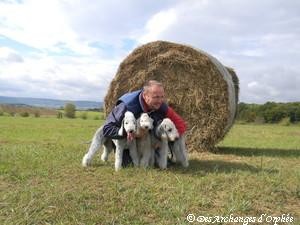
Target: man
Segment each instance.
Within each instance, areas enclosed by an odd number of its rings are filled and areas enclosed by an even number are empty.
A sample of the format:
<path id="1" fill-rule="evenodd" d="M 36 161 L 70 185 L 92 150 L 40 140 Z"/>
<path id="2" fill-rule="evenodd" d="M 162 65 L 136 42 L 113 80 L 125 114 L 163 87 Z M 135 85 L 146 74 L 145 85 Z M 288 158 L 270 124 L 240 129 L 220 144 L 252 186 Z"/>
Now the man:
<path id="1" fill-rule="evenodd" d="M 120 97 L 112 111 L 108 116 L 103 128 L 103 135 L 110 138 L 117 139 L 126 137 L 117 135 L 119 130 L 126 111 L 131 111 L 135 115 L 135 119 L 139 117 L 141 113 L 146 112 L 154 121 L 154 127 L 156 127 L 160 121 L 161 121 L 165 118 L 171 119 L 174 123 L 179 133 L 179 135 L 183 135 L 186 130 L 186 124 L 184 120 L 169 106 L 165 102 L 164 90 L 163 85 L 159 82 L 155 80 L 149 80 L 145 85 L 142 90 L 140 90 L 128 93 Z M 123 158 L 123 165 L 125 166 L 132 161 L 131 160 L 129 155 L 129 151 L 124 151 Z M 133 133 L 126 136 L 128 140 L 132 140 L 134 137 Z"/>

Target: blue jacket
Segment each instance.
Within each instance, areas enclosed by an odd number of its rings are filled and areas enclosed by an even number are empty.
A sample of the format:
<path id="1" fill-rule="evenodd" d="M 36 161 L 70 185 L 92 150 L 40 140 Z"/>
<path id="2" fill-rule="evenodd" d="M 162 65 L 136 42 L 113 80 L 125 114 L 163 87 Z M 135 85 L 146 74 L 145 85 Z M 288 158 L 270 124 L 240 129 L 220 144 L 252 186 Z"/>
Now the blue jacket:
<path id="1" fill-rule="evenodd" d="M 118 132 L 121 126 L 124 115 L 126 111 L 131 111 L 134 115 L 136 119 L 139 118 L 141 113 L 146 112 L 143 104 L 142 95 L 143 90 L 139 90 L 133 92 L 127 93 L 120 97 L 112 111 L 108 116 L 104 124 L 103 131 L 104 136 L 116 139 L 124 138 L 124 136 L 118 136 Z M 159 109 L 148 112 L 149 116 L 154 120 L 154 128 L 162 120 L 166 117 L 166 115 L 168 108 L 167 104 L 163 103 Z"/>

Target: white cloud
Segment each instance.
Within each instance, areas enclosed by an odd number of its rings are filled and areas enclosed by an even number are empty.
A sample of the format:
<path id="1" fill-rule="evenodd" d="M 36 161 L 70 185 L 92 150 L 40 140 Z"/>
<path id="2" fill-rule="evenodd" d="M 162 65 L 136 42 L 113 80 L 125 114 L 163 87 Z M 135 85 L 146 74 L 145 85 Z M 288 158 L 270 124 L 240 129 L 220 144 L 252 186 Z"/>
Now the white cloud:
<path id="1" fill-rule="evenodd" d="M 249 102 L 284 101 L 299 101 L 300 92 L 297 86 L 300 82 L 300 32 L 298 28 L 300 21 L 300 2 L 289 0 L 255 0 L 251 1 L 223 0 L 210 1 L 206 0 L 181 0 L 151 1 L 129 0 L 122 1 L 116 0 L 96 0 L 85 2 L 78 0 L 47 0 L 43 1 L 35 0 L 24 0 L 22 1 L 0 1 L 0 95 L 21 95 L 43 97 L 90 99 L 103 99 L 109 83 L 113 77 L 119 64 L 130 51 L 141 43 L 159 39 L 188 44 L 205 51 L 219 59 L 222 63 L 235 69 L 240 79 L 241 101 Z"/>
<path id="2" fill-rule="evenodd" d="M 66 48 L 70 49 L 74 52 L 79 52 L 82 54 L 91 54 L 92 49 L 88 47 L 84 41 L 80 40 L 80 36 L 73 31 L 68 23 L 68 19 L 62 8 L 62 2 L 58 0 L 45 1 L 33 0 L 25 0 L 20 3 L 10 4 L 0 3 L 0 14 L 6 26 L 0 26 L 0 34 L 3 36 L 31 47 L 44 51 L 49 51 L 59 53 L 62 49 L 59 47 L 62 45 Z"/>
<path id="3" fill-rule="evenodd" d="M 255 88 L 259 86 L 259 84 L 255 81 L 251 81 L 253 82 L 248 83 L 247 87 L 248 85 L 248 88 Z"/>
<path id="4" fill-rule="evenodd" d="M 0 65 L 4 63 L 11 63 L 11 62 L 15 63 L 19 63 L 23 62 L 23 58 L 19 55 L 18 54 L 17 52 L 10 48 L 6 47 L 0 47 Z"/>
<path id="5" fill-rule="evenodd" d="M 144 43 L 157 40 L 163 33 L 165 31 L 176 22 L 176 11 L 173 9 L 168 9 L 170 10 L 162 11 L 152 16 L 148 22 L 146 23 L 145 30 L 146 34 L 139 38 L 139 42 Z"/>
<path id="6" fill-rule="evenodd" d="M 25 63 L 10 63 L 0 69 L 0 78 L 12 87 L 12 91 L 8 93 L 8 88 L 6 88 L 6 95 L 13 96 L 21 93 L 15 92 L 16 85 L 24 87 L 28 87 L 23 91 L 24 96 L 30 97 L 30 93 L 39 93 L 45 97 L 50 96 L 54 98 L 59 98 L 77 100 L 75 99 L 81 100 L 88 99 L 101 101 L 109 84 L 111 78 L 111 74 L 114 74 L 118 62 L 111 60 L 101 60 L 100 62 L 84 57 L 59 56 L 55 57 L 49 57 L 46 55 L 40 54 L 30 58 L 27 56 Z"/>

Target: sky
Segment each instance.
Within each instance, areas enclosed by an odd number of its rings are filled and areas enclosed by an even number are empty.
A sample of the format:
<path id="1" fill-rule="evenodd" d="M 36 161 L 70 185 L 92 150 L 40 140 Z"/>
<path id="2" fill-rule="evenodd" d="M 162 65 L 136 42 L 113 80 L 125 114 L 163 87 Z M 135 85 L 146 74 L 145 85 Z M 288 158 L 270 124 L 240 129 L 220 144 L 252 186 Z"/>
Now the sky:
<path id="1" fill-rule="evenodd" d="M 283 102 L 300 101 L 300 1 L 294 0 L 167 0 L 159 1 L 137 0 L 0 0 L 0 96 L 51 98 L 55 99 L 103 101 L 109 85 L 116 73 L 119 65 L 125 57 L 137 47 L 152 41 L 163 40 L 189 45 L 202 50 L 217 58 L 224 65 L 234 68 L 240 80 L 240 102 L 263 104 L 268 101 Z"/>

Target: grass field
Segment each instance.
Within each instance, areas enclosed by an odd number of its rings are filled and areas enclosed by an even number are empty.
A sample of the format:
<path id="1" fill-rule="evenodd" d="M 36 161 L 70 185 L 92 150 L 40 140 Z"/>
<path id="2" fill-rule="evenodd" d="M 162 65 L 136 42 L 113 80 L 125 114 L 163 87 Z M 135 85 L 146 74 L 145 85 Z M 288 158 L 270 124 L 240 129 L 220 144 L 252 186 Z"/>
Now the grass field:
<path id="1" fill-rule="evenodd" d="M 81 168 L 81 160 L 88 147 L 86 142 L 90 140 L 95 130 L 103 122 L 100 120 L 7 117 L 1 116 L 0 121 L 0 224 L 83 224 L 168 224 L 189 224 L 185 217 L 189 214 L 197 216 L 214 217 L 215 224 L 242 224 L 242 222 L 230 223 L 222 222 L 217 216 L 249 217 L 257 217 L 255 222 L 243 223 L 248 224 L 275 224 L 277 217 L 287 215 L 293 218 L 293 223 L 277 223 L 278 224 L 300 224 L 300 125 L 292 126 L 266 125 L 235 125 L 221 144 L 217 153 L 190 153 L 190 166 L 187 170 L 175 165 L 166 170 L 126 168 L 118 172 L 114 171 L 113 158 L 106 163 L 101 162 L 98 157 L 94 159 L 91 167 L 87 169 Z M 256 221 L 261 216 L 264 220 L 260 223 Z M 211 224 L 205 222 L 193 224 Z"/>

